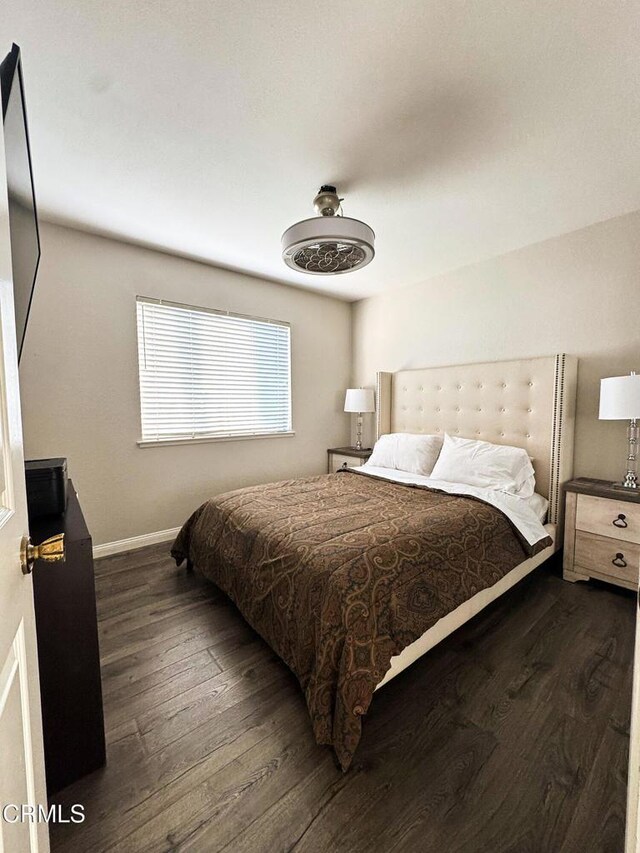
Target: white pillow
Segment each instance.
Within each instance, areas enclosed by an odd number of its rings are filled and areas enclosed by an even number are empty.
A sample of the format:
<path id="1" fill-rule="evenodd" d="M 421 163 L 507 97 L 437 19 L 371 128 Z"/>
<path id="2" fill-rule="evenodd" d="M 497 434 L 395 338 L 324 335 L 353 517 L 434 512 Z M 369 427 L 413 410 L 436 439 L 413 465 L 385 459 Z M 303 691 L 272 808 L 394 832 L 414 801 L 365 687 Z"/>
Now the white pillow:
<path id="1" fill-rule="evenodd" d="M 497 445 L 482 441 L 460 438 L 445 434 L 443 447 L 430 476 L 435 480 L 457 483 L 506 492 L 526 499 L 534 494 L 535 480 L 534 470 L 526 450 L 510 446 Z"/>
<path id="2" fill-rule="evenodd" d="M 402 433 L 391 433 L 382 436 L 378 439 L 366 465 L 395 469 L 426 476 L 430 476 L 443 444 L 443 436 Z"/>

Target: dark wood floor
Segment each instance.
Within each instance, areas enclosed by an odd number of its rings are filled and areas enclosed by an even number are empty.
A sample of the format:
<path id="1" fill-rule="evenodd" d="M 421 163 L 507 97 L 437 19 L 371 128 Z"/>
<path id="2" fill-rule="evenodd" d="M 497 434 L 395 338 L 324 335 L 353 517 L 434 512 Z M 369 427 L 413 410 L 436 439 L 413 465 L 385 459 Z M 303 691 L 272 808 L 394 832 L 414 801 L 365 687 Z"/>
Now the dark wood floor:
<path id="1" fill-rule="evenodd" d="M 634 619 L 634 596 L 608 587 L 565 583 L 554 568 L 543 567 L 376 694 L 352 770 L 343 775 L 328 748 L 315 746 L 301 693 L 294 678 L 217 589 L 175 567 L 163 545 L 101 560 L 96 565 L 109 766 L 64 791 L 57 802 L 85 804 L 86 824 L 53 826 L 53 850 L 74 853 L 161 851 L 295 851 L 310 853 L 329 851 L 432 851 L 452 853 L 622 853 L 623 844 Z"/>

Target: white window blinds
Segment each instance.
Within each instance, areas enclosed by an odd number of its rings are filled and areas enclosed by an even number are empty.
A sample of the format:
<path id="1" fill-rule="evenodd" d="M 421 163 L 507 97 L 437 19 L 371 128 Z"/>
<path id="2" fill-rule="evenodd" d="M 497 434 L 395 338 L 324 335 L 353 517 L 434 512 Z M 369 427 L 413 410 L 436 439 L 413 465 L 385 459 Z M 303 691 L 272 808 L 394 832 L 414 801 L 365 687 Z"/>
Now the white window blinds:
<path id="1" fill-rule="evenodd" d="M 286 433 L 291 431 L 290 352 L 290 326 L 285 323 L 137 297 L 137 317 L 142 433 L 142 443 L 178 440 L 254 436 Z"/>

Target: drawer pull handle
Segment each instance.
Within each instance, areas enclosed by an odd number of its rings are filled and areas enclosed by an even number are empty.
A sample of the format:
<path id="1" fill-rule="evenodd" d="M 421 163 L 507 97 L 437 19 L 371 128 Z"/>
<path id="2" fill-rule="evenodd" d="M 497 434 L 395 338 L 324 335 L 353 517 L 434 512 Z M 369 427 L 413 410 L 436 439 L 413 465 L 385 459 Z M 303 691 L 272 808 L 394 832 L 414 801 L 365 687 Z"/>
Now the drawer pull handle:
<path id="1" fill-rule="evenodd" d="M 612 560 L 612 564 L 618 567 L 622 568 L 627 567 L 627 563 L 622 553 L 617 553 L 614 559 Z"/>
<path id="2" fill-rule="evenodd" d="M 617 518 L 613 520 L 612 524 L 619 528 L 627 528 L 628 526 L 625 515 L 621 513 L 617 517 Z"/>

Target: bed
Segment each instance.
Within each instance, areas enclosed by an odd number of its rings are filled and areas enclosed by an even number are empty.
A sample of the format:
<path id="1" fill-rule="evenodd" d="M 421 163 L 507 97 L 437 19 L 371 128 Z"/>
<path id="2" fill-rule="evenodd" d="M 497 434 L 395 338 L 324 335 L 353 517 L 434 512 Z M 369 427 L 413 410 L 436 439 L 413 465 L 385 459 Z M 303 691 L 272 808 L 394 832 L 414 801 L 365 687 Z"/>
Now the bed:
<path id="1" fill-rule="evenodd" d="M 361 736 L 362 721 L 377 690 L 554 553 L 561 539 L 561 485 L 572 476 L 573 432 L 577 362 L 565 356 L 383 373 L 377 377 L 377 435 L 394 432 L 455 435 L 525 448 L 535 467 L 536 491 L 548 500 L 547 523 L 534 536 L 508 511 L 460 487 L 438 484 L 364 468 L 246 488 L 220 495 L 200 506 L 185 524 L 171 550 L 177 562 L 186 561 L 220 587 L 296 675 L 303 689 L 317 742 L 333 746 L 342 769 L 348 770 Z"/>

